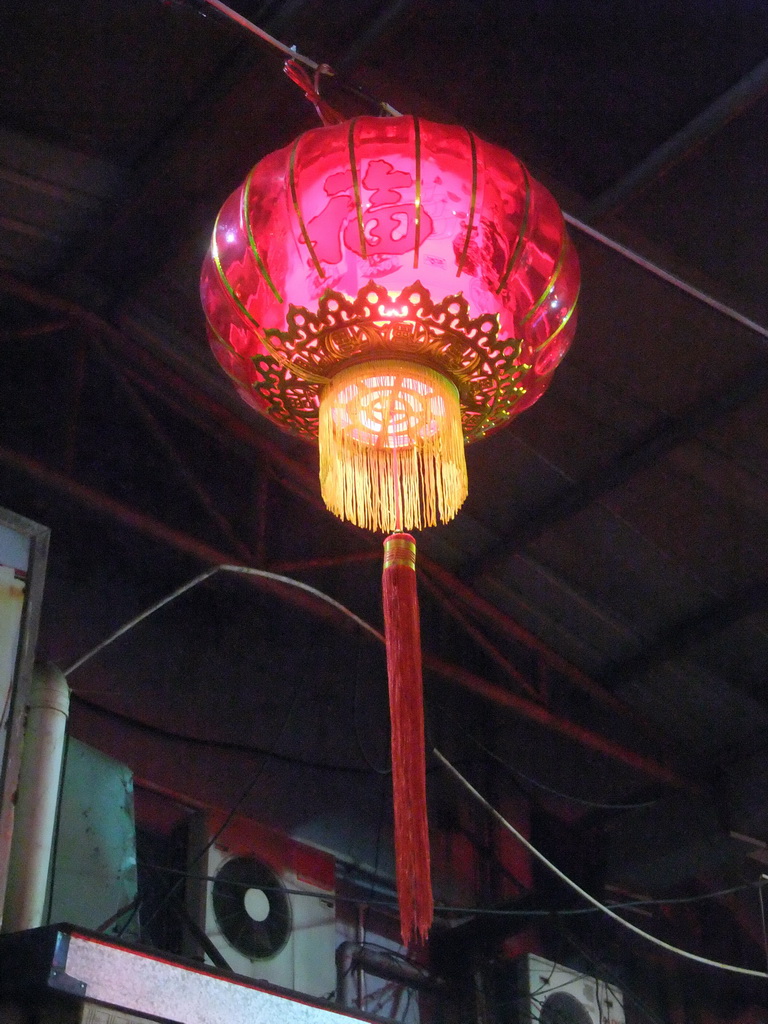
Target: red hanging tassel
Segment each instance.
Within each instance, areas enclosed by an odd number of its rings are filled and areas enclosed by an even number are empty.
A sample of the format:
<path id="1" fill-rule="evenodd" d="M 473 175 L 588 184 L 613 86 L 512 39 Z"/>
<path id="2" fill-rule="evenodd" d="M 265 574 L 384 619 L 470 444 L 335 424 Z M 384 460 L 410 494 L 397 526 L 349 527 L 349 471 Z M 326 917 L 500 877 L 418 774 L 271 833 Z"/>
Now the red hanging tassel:
<path id="1" fill-rule="evenodd" d="M 433 917 L 433 899 L 431 886 L 428 825 L 427 820 L 421 649 L 415 566 L 416 548 L 414 537 L 405 533 L 395 533 L 385 539 L 382 585 L 390 703 L 396 871 L 402 938 L 406 946 L 426 939 Z"/>

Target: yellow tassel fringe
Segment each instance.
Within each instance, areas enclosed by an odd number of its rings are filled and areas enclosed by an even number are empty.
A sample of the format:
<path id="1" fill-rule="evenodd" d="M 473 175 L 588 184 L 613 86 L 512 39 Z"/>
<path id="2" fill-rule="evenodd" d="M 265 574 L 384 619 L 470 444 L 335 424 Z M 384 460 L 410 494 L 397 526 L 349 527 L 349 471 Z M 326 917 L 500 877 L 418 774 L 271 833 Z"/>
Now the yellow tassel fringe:
<path id="1" fill-rule="evenodd" d="M 421 365 L 398 360 L 381 360 L 353 366 L 339 372 L 324 390 L 319 409 L 320 488 L 327 508 L 340 518 L 370 530 L 387 532 L 417 529 L 453 519 L 466 497 L 468 487 L 459 398 L 455 384 L 439 373 Z"/>

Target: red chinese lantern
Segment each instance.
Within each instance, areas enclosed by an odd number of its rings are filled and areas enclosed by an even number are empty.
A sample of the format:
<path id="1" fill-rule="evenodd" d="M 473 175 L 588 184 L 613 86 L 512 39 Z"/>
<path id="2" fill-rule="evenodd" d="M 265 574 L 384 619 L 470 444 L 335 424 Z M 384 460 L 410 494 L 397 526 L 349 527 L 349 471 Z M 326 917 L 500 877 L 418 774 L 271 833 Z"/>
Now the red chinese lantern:
<path id="1" fill-rule="evenodd" d="M 424 528 L 454 517 L 468 493 L 464 446 L 509 422 L 542 395 L 573 336 L 579 280 L 578 262 L 556 202 L 514 156 L 460 128 L 402 116 L 359 118 L 306 132 L 289 146 L 262 159 L 221 209 L 202 274 L 202 298 L 213 352 L 246 401 L 283 428 L 319 442 L 321 493 L 331 512 L 365 528 L 395 533 L 385 541 L 384 594 L 392 718 L 398 885 L 404 938 L 426 935 L 431 918 L 424 788 L 423 720 L 413 537 L 400 531 Z"/>

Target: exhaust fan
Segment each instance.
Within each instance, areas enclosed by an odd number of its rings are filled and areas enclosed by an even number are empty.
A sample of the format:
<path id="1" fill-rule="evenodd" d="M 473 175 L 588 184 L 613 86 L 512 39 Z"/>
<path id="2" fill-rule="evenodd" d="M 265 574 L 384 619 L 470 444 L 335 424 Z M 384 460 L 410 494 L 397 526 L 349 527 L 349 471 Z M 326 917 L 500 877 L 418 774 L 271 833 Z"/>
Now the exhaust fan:
<path id="1" fill-rule="evenodd" d="M 291 934 L 292 917 L 289 899 L 282 882 L 270 867 L 254 857 L 240 856 L 225 862 L 218 872 L 213 883 L 211 896 L 214 916 L 223 936 L 235 950 L 254 961 L 274 958 L 285 946 Z"/>
<path id="2" fill-rule="evenodd" d="M 190 880 L 187 889 L 187 910 L 237 975 L 312 996 L 326 997 L 334 990 L 336 933 L 333 858 L 262 827 L 246 818 L 235 818 L 220 836 L 216 815 L 202 815 L 191 823 L 189 841 Z M 187 952 L 199 956 L 199 947 L 191 940 Z"/>
<path id="3" fill-rule="evenodd" d="M 624 1024 L 623 996 L 620 990 L 606 982 L 562 966 L 535 955 L 528 955 L 521 960 L 519 983 L 523 1012 L 520 1016 L 521 1024 Z"/>

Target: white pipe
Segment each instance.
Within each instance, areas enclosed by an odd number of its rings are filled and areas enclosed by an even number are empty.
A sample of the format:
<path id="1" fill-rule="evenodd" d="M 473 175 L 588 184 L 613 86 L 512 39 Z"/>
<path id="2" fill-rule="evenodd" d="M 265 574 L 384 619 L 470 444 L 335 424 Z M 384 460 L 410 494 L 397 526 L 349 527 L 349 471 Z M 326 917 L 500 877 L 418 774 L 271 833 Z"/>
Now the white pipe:
<path id="1" fill-rule="evenodd" d="M 11 932 L 38 927 L 43 921 L 57 810 L 70 696 L 70 691 L 63 674 L 55 665 L 35 665 L 25 728 L 15 812 L 8 881 L 2 931 Z"/>

